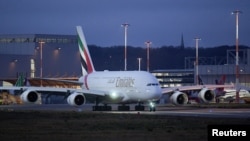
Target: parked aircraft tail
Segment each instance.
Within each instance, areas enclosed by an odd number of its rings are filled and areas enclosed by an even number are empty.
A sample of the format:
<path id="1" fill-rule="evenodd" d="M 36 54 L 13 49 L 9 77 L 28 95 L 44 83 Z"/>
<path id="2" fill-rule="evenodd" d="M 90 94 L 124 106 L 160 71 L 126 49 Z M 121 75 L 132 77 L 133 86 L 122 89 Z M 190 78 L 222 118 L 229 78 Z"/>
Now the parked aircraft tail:
<path id="1" fill-rule="evenodd" d="M 198 77 L 198 81 L 199 85 L 203 85 L 203 82 L 199 74 Z"/>
<path id="2" fill-rule="evenodd" d="M 79 50 L 81 59 L 82 75 L 84 76 L 95 71 L 91 57 L 88 49 L 84 34 L 83 35 L 82 27 L 80 26 L 76 26 L 77 30 L 77 34 Z"/>
<path id="3" fill-rule="evenodd" d="M 24 86 L 30 86 L 29 82 L 26 76 L 25 78 L 24 75 L 21 73 L 18 77 L 17 82 L 16 80 L 15 86 L 19 87 Z"/>
<path id="4" fill-rule="evenodd" d="M 225 84 L 226 76 L 224 75 L 222 75 L 220 80 L 218 81 L 216 78 L 215 83 L 215 84 L 220 85 L 221 85 Z M 222 88 L 216 88 L 216 94 L 217 96 L 224 95 L 225 94 L 224 89 L 224 87 L 220 87 Z"/>
<path id="5" fill-rule="evenodd" d="M 216 78 L 215 82 L 216 84 L 223 85 L 225 83 L 226 77 L 225 75 L 222 75 L 220 80 L 218 81 Z"/>
<path id="6" fill-rule="evenodd" d="M 25 79 L 23 74 L 21 73 L 18 77 L 17 82 L 16 80 L 15 86 L 19 87 L 24 86 L 24 83 Z"/>

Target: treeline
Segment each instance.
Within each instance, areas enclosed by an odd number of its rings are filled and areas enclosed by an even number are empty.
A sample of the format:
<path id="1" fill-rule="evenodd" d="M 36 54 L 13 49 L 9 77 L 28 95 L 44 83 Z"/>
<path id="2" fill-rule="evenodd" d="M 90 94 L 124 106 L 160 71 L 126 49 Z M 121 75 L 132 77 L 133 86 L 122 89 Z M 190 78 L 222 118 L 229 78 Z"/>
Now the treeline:
<path id="1" fill-rule="evenodd" d="M 183 48 L 171 46 L 163 46 L 158 48 L 150 48 L 149 54 L 150 66 L 150 70 L 167 69 L 186 69 L 185 62 L 185 58 L 195 58 L 196 54 L 196 47 L 189 47 Z M 124 54 L 125 50 L 124 46 L 101 47 L 94 45 L 89 45 L 90 54 L 92 55 L 93 62 L 96 70 L 124 70 Z M 138 58 L 142 58 L 141 61 L 141 70 L 147 70 L 147 49 L 140 47 L 135 47 L 127 46 L 127 70 L 138 70 L 139 63 Z M 235 46 L 229 46 L 225 45 L 216 47 L 208 48 L 199 47 L 198 52 L 199 58 L 203 58 L 216 57 L 220 64 L 225 64 L 226 62 L 227 50 L 235 50 Z M 245 46 L 239 46 L 239 49 L 249 49 L 249 47 Z M 209 65 L 215 65 L 214 63 Z"/>

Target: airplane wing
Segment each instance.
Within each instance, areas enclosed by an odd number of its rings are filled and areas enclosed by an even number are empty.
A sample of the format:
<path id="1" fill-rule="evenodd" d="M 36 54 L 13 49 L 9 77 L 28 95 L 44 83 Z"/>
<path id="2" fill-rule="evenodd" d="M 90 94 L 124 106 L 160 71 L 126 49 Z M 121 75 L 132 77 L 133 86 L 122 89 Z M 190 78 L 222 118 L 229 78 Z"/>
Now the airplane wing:
<path id="1" fill-rule="evenodd" d="M 76 81 L 75 79 L 71 79 L 73 80 L 69 79 L 65 80 L 66 79 L 62 79 L 48 78 L 33 78 L 28 81 L 38 81 L 38 82 L 42 80 L 44 83 L 50 85 L 50 86 L 54 84 L 55 85 L 63 85 L 61 84 L 66 85 L 76 85 L 78 86 L 83 85 L 83 82 Z"/>
<path id="2" fill-rule="evenodd" d="M 21 87 L 15 87 L 9 86 L 10 87 L 5 86 L 7 87 L 0 87 L 0 92 L 3 91 L 19 91 L 21 95 L 20 96 L 21 100 L 25 103 L 35 103 L 38 99 L 38 95 L 41 94 L 49 94 L 65 96 L 67 99 L 68 104 L 75 106 L 84 104 L 85 103 L 87 99 L 93 99 L 97 97 L 103 97 L 107 95 L 106 92 L 102 91 L 94 90 L 80 89 L 68 88 L 64 88 L 46 87 L 35 87 L 31 86 Z"/>
<path id="3" fill-rule="evenodd" d="M 169 98 L 170 102 L 176 105 L 183 105 L 188 103 L 189 101 L 189 96 L 191 91 L 198 91 L 198 93 L 197 98 L 204 103 L 208 103 L 212 101 L 215 97 L 215 92 L 213 91 L 217 88 L 232 88 L 235 86 L 233 85 L 196 85 L 192 86 L 186 86 L 174 87 L 164 88 L 162 89 L 162 93 L 163 95 L 167 95 L 171 96 Z"/>
<path id="4" fill-rule="evenodd" d="M 49 93 L 53 92 L 70 93 L 74 92 L 81 93 L 88 95 L 105 96 L 105 92 L 96 90 L 79 89 L 67 88 L 62 88 L 46 87 L 31 87 L 33 86 L 29 87 L 13 87 L 9 86 L 11 87 L 0 87 L 0 91 L 7 90 L 13 90 L 28 91 L 26 90 L 31 91 L 35 91 L 39 93 L 46 93 L 51 92 Z"/>
<path id="5" fill-rule="evenodd" d="M 25 79 L 29 84 L 31 86 L 40 86 L 40 85 L 42 81 L 43 86 L 51 87 L 54 86 L 66 87 L 79 86 L 83 85 L 83 82 L 81 82 L 77 81 L 77 78 L 69 78 L 65 79 L 55 78 L 25 78 Z M 10 83 L 16 86 L 26 86 L 24 85 L 28 86 L 25 84 L 20 84 L 23 83 L 23 80 L 20 80 L 19 82 L 19 78 L 9 78 L 7 79 L 0 79 L 0 81 L 5 81 Z M 18 84 L 20 85 L 17 85 Z"/>
<path id="6" fill-rule="evenodd" d="M 164 88 L 162 89 L 162 93 L 165 94 L 173 93 L 175 91 L 186 91 L 197 90 L 201 90 L 205 88 L 209 89 L 222 88 L 234 88 L 234 85 L 194 85 L 192 86 L 186 86 L 174 87 Z"/>

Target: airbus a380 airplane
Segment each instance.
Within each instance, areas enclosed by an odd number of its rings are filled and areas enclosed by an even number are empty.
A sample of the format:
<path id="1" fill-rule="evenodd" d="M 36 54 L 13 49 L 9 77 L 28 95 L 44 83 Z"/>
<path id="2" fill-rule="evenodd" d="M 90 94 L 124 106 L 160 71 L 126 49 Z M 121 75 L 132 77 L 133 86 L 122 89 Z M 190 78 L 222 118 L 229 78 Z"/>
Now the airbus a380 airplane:
<path id="1" fill-rule="evenodd" d="M 118 110 L 128 110 L 131 108 L 125 104 L 135 103 L 139 104 L 135 106 L 135 110 L 144 110 L 144 105 L 141 105 L 146 102 L 150 103 L 150 111 L 155 111 L 154 102 L 160 99 L 163 94 L 169 94 L 171 102 L 176 105 L 182 105 L 188 103 L 188 97 L 185 91 L 194 90 L 200 91 L 198 97 L 205 102 L 210 102 L 214 97 L 214 93 L 212 88 L 225 87 L 225 85 L 210 85 L 188 86 L 172 88 L 166 88 L 162 89 L 159 84 L 158 80 L 151 73 L 144 71 L 95 71 L 92 61 L 83 32 L 81 26 L 77 26 L 76 29 L 77 29 L 78 43 L 81 58 L 82 76 L 79 80 L 74 82 L 70 81 L 70 83 L 76 83 L 81 85 L 81 89 L 64 88 L 44 87 L 35 87 L 31 86 L 21 87 L 0 87 L 0 91 L 3 90 L 17 90 L 21 91 L 20 99 L 25 103 L 36 103 L 38 99 L 39 94 L 48 93 L 56 95 L 57 94 L 64 95 L 67 99 L 68 104 L 75 106 L 79 106 L 84 104 L 88 100 L 93 100 L 97 103 L 93 108 L 93 110 L 111 110 L 111 106 L 106 106 L 111 103 L 122 104 L 118 108 Z M 99 103 L 103 103 L 105 106 L 99 106 Z"/>

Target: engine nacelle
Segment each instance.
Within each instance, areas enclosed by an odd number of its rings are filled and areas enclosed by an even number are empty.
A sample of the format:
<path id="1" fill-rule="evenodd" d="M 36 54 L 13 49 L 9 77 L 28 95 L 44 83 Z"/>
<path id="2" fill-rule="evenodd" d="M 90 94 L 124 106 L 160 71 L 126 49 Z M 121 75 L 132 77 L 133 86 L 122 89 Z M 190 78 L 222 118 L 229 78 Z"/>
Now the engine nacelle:
<path id="1" fill-rule="evenodd" d="M 84 104 L 85 104 L 86 100 L 85 96 L 84 95 L 80 93 L 75 92 L 71 94 L 70 94 L 67 99 L 68 104 L 72 106 L 80 106 Z"/>
<path id="2" fill-rule="evenodd" d="M 173 104 L 178 105 L 183 105 L 188 103 L 188 98 L 187 94 L 184 93 L 179 91 L 174 92 L 171 96 L 170 99 L 170 100 Z"/>
<path id="3" fill-rule="evenodd" d="M 39 95 L 36 91 L 30 90 L 25 90 L 21 95 L 20 97 L 22 101 L 22 102 L 27 103 L 34 103 L 38 101 Z"/>
<path id="4" fill-rule="evenodd" d="M 206 88 L 204 88 L 199 92 L 198 96 L 200 100 L 201 99 L 204 103 L 208 103 L 212 101 L 215 97 L 215 94 L 213 90 L 210 90 Z"/>

